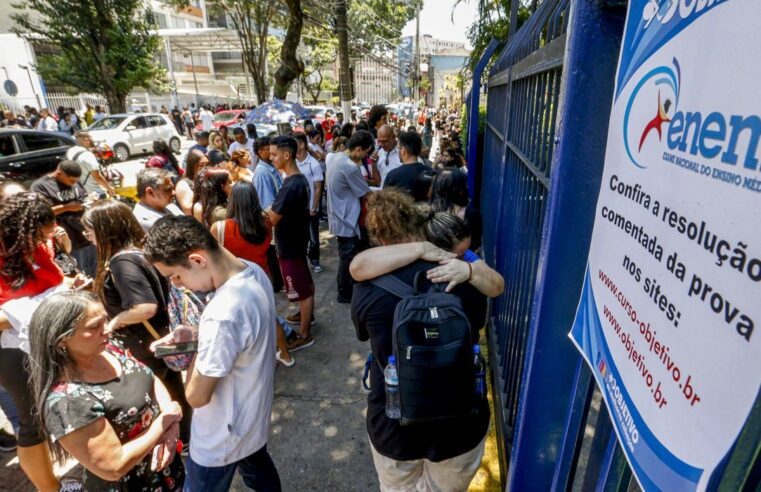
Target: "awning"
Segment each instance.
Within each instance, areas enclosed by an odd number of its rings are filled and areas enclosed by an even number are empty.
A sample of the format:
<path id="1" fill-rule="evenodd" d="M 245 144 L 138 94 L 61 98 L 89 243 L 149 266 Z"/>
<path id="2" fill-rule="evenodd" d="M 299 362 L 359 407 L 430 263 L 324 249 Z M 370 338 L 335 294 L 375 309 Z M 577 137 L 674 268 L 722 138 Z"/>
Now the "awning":
<path id="1" fill-rule="evenodd" d="M 157 34 L 163 38 L 168 39 L 172 51 L 193 52 L 242 52 L 236 30 L 224 28 L 189 28 L 187 29 L 158 29 Z"/>

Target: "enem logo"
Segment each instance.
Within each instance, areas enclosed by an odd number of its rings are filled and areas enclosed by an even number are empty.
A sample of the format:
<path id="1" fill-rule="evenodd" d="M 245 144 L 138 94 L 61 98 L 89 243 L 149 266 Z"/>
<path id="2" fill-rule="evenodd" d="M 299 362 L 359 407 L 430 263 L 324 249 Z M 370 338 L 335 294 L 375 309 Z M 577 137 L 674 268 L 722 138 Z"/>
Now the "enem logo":
<path id="1" fill-rule="evenodd" d="M 642 169 L 646 168 L 645 162 L 658 162 L 665 148 L 662 144 L 665 136 L 665 143 L 670 151 L 703 158 L 707 161 L 717 159 L 724 164 L 734 166 L 740 162 L 746 170 L 756 170 L 759 166 L 759 145 L 761 141 L 761 118 L 757 115 L 726 115 L 719 111 L 682 111 L 678 109 L 682 85 L 679 61 L 674 57 L 672 66 L 656 67 L 643 76 L 636 84 L 627 103 L 624 116 L 624 144 L 628 157 L 635 166 Z"/>
<path id="2" fill-rule="evenodd" d="M 623 129 L 624 145 L 628 156 L 634 165 L 642 169 L 646 168 L 640 157 L 643 147 L 650 139 L 662 140 L 664 124 L 668 123 L 672 120 L 679 102 L 680 88 L 680 68 L 677 60 L 673 58 L 673 66 L 662 66 L 652 69 L 639 80 L 634 88 L 625 108 Z M 633 152 L 631 142 L 636 142 Z"/>

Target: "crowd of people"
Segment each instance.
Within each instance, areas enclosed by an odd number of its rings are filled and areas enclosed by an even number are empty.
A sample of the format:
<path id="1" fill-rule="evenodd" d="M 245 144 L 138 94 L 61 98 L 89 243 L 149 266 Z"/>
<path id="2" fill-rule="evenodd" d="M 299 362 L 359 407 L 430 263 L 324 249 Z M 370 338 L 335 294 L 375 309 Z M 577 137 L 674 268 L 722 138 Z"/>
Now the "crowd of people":
<path id="1" fill-rule="evenodd" d="M 465 490 L 480 464 L 490 414 L 485 399 L 475 399 L 467 412 L 410 426 L 387 413 L 386 367 L 394 364 L 397 296 L 376 281 L 390 276 L 416 290 L 440 285 L 437 292 L 455 298 L 469 325 L 471 343 L 477 344 L 486 314 L 486 299 L 503 293 L 503 278 L 479 258 L 483 222 L 469 194 L 457 123 L 448 113 L 421 108 L 415 121 L 405 121 L 380 104 L 352 123 L 328 114 L 323 121 L 305 120 L 295 132 L 258 136 L 255 128 L 191 133 L 196 143 L 179 162 L 162 140 L 154 142 L 154 154 L 137 176 L 137 203 L 132 207 L 113 197 L 114 191 L 85 154 L 93 142 L 84 130 L 75 131 L 78 147 L 50 174 L 39 179 L 27 190 L 15 183 L 3 183 L 0 198 L 0 382 L 12 399 L 0 398 L 0 405 L 13 422 L 17 436 L 0 436 L 0 447 L 17 438 L 19 464 L 38 490 L 229 490 L 236 469 L 248 487 L 266 492 L 282 490 L 277 468 L 267 449 L 276 365 L 294 367 L 293 353 L 315 344 L 315 276 L 324 273 L 325 240 L 334 236 L 337 244 L 336 302 L 350 305 L 357 336 L 370 345 L 367 424 L 373 460 L 382 490 Z M 84 468 L 83 480 L 61 483 L 53 472 L 52 460 L 60 461 L 73 456 Z M 277 312 L 275 298 L 281 292 L 298 308 L 286 317 Z M 472 388 L 473 372 L 452 374 Z M 438 157 L 429 161 L 435 140 L 439 141 Z"/>

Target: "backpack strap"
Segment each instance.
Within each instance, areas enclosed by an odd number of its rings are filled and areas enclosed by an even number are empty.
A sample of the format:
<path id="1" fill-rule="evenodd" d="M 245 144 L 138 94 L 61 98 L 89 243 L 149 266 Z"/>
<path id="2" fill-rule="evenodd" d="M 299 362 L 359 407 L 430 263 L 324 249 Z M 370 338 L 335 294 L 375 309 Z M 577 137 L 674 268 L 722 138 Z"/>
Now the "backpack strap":
<path id="1" fill-rule="evenodd" d="M 417 294 L 417 290 L 394 275 L 386 274 L 370 281 L 372 284 L 399 298 L 406 298 Z"/>
<path id="2" fill-rule="evenodd" d="M 77 162 L 78 162 L 78 158 L 83 154 L 89 150 L 85 149 L 83 150 L 78 152 L 72 156 L 71 160 Z M 87 183 L 90 178 L 91 172 L 88 172 L 87 175 L 82 183 L 83 186 Z"/>

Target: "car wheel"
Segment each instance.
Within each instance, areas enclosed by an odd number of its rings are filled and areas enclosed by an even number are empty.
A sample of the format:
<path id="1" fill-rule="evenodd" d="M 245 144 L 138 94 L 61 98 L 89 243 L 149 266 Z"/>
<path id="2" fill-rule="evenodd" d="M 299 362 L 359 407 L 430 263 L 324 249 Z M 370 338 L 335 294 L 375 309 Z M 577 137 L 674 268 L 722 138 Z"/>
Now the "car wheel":
<path id="1" fill-rule="evenodd" d="M 115 157 L 118 162 L 124 162 L 128 160 L 130 156 L 130 152 L 126 145 L 120 143 L 113 146 L 113 152 Z"/>
<path id="2" fill-rule="evenodd" d="M 173 153 L 178 154 L 180 154 L 181 150 L 181 143 L 179 139 L 175 137 L 173 137 L 172 139 L 171 137 L 169 144 L 171 149 Z"/>

